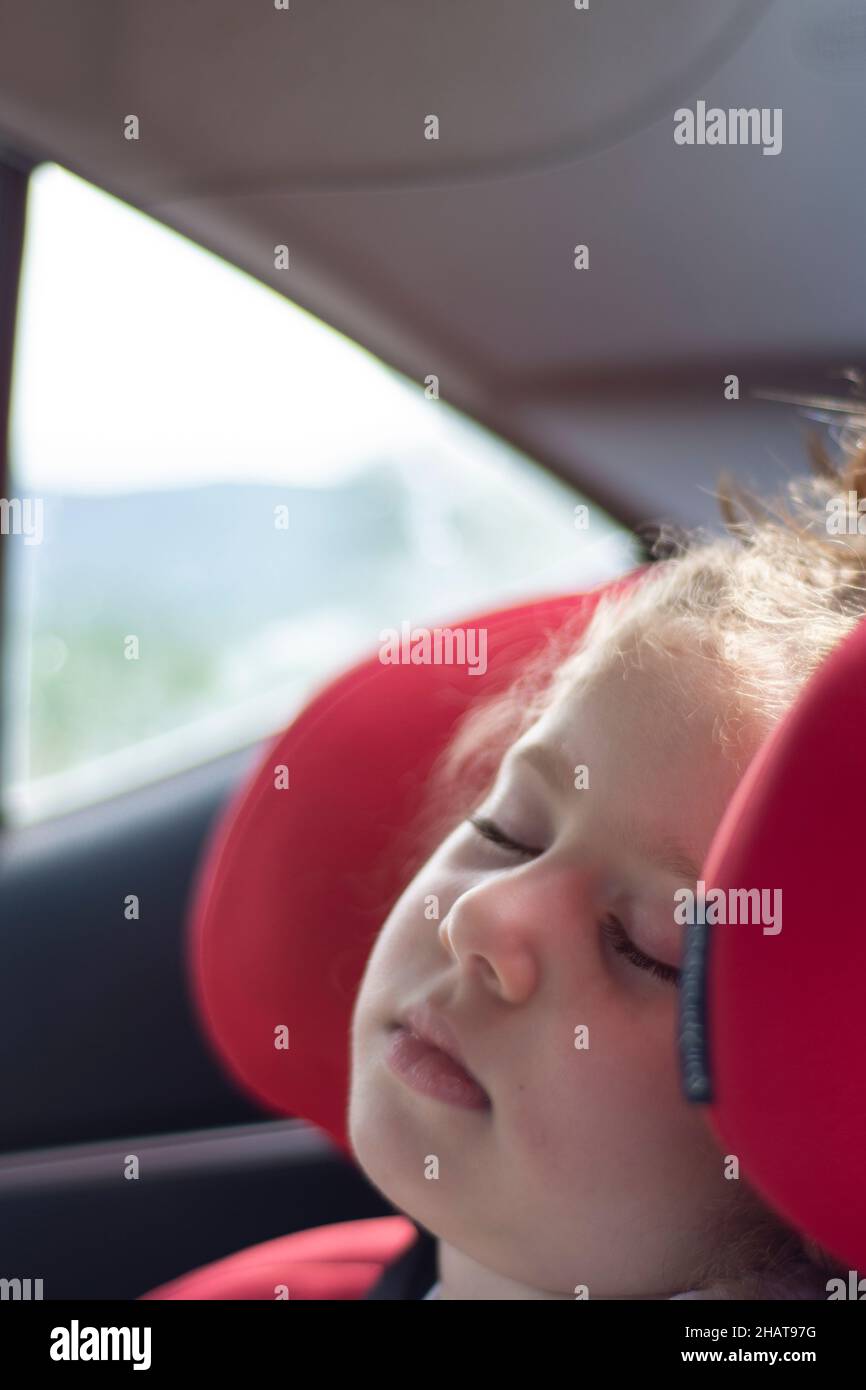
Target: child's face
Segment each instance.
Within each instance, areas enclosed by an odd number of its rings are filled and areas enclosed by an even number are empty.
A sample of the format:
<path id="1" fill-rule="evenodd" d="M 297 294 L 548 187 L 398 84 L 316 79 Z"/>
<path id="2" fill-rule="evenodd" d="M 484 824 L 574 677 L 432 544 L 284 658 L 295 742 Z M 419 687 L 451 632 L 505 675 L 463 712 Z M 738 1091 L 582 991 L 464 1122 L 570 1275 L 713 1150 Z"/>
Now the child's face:
<path id="1" fill-rule="evenodd" d="M 532 1288 L 567 1297 L 585 1283 L 591 1297 L 665 1297 L 683 1289 L 708 1247 L 707 1221 L 738 1203 L 740 1183 L 724 1179 L 723 1160 L 699 1111 L 681 1095 L 676 1050 L 676 986 L 620 954 L 603 928 L 617 918 L 639 952 L 670 968 L 681 965 L 684 928 L 674 924 L 674 892 L 695 882 L 713 834 L 741 773 L 712 738 L 722 698 L 699 674 L 692 657 L 647 653 L 638 669 L 611 660 L 576 682 L 506 754 L 495 787 L 477 812 L 534 855 L 494 843 L 464 822 L 445 840 L 395 905 L 372 951 L 355 1009 L 349 1128 L 354 1151 L 373 1182 L 399 1207 L 485 1268 Z M 468 1108 L 411 1089 L 386 1060 L 398 1016 L 427 1000 L 451 1023 L 468 1068 L 488 1095 L 487 1108 Z M 575 768 L 587 767 L 589 785 L 575 788 Z M 574 1046 L 578 1029 L 587 1029 L 588 1048 Z M 430 920 L 430 894 L 438 899 L 439 920 Z"/>

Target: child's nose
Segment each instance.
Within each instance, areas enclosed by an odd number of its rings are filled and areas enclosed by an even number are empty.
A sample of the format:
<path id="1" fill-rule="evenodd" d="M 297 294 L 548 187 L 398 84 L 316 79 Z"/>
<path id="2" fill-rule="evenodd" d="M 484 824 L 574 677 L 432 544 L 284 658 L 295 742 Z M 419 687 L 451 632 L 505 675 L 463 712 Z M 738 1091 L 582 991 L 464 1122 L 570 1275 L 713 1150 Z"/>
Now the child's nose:
<path id="1" fill-rule="evenodd" d="M 439 938 L 444 947 L 466 971 L 479 972 L 488 985 L 506 1002 L 523 1003 L 537 986 L 544 949 L 543 926 L 538 926 L 538 898 L 510 877 L 496 875 L 468 889 L 458 897 L 439 926 Z"/>
<path id="2" fill-rule="evenodd" d="M 589 879 L 571 867 L 560 870 L 540 865 L 529 865 L 518 875 L 495 875 L 461 893 L 439 926 L 439 938 L 444 948 L 465 968 L 480 971 L 493 989 L 508 1002 L 522 1003 L 536 989 L 544 973 L 570 968 L 574 970 L 591 967 L 587 954 L 599 948 Z"/>

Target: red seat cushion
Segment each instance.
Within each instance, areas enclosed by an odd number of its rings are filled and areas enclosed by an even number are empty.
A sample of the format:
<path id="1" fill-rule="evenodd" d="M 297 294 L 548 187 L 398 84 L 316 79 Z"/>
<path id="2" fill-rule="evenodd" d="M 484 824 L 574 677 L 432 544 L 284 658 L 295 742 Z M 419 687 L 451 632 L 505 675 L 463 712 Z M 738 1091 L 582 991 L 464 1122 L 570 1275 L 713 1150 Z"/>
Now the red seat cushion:
<path id="1" fill-rule="evenodd" d="M 283 1285 L 290 1300 L 338 1300 L 362 1298 L 383 1272 L 417 1237 L 417 1230 L 408 1218 L 396 1215 L 326 1225 L 272 1239 L 195 1269 L 142 1295 L 141 1300 L 278 1300 Z"/>

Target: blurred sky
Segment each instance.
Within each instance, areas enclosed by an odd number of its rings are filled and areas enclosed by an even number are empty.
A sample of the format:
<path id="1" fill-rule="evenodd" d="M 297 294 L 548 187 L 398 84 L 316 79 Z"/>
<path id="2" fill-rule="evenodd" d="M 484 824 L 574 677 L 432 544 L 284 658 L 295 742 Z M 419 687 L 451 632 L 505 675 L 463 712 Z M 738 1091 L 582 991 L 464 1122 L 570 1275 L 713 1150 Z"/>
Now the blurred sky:
<path id="1" fill-rule="evenodd" d="M 422 386 L 407 382 L 355 344 L 257 281 L 56 165 L 43 165 L 34 172 L 30 198 L 15 373 L 12 436 L 16 482 L 21 490 L 104 491 L 188 486 L 214 480 L 336 484 L 381 450 L 391 454 L 433 446 L 437 453 L 454 450 L 454 421 L 446 405 L 425 400 Z"/>

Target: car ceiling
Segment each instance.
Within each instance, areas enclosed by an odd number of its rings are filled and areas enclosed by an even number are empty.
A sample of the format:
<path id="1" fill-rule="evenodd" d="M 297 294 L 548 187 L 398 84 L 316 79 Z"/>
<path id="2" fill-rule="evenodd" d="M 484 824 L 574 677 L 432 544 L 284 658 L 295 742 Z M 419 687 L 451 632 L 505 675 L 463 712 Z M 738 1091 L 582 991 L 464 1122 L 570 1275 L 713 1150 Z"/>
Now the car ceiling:
<path id="1" fill-rule="evenodd" d="M 437 374 L 442 395 L 526 447 L 633 524 L 664 516 L 688 523 L 711 521 L 720 468 L 760 484 L 803 466 L 802 423 L 793 408 L 752 398 L 753 388 L 840 389 L 830 372 L 864 358 L 864 181 L 860 178 L 866 65 L 866 2 L 827 0 L 592 0 L 584 11 L 568 0 L 362 0 L 290 0 L 287 9 L 232 0 L 76 0 L 0 0 L 0 140 L 7 150 L 56 160 L 235 262 L 356 339 L 415 379 Z M 709 106 L 782 108 L 783 149 L 770 158 L 757 147 L 681 147 L 673 141 L 673 112 L 702 98 Z M 724 400 L 723 377 L 740 375 L 741 400 Z M 573 247 L 590 247 L 590 270 L 574 271 Z M 289 246 L 290 270 L 274 269 L 274 246 Z M 439 116 L 439 140 L 424 139 L 425 117 Z M 140 139 L 125 140 L 122 123 L 138 115 Z"/>

